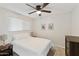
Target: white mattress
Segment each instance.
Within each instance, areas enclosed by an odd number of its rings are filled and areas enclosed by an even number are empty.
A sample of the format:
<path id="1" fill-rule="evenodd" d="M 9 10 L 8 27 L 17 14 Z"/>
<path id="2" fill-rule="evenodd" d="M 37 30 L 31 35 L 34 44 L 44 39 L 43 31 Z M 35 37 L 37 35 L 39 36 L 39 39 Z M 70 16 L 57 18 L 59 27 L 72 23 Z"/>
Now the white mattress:
<path id="1" fill-rule="evenodd" d="M 46 56 L 48 52 L 51 47 L 51 41 L 47 39 L 39 38 L 29 37 L 27 38 L 19 39 L 15 39 L 13 42 L 13 49 L 18 55 L 23 56 Z"/>

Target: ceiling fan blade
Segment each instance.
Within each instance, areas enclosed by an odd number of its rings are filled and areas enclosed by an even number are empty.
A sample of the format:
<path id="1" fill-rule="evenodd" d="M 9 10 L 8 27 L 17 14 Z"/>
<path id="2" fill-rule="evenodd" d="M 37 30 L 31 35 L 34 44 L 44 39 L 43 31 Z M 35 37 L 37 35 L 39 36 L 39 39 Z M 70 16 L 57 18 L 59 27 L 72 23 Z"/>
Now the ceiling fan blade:
<path id="1" fill-rule="evenodd" d="M 40 11 L 43 12 L 51 13 L 51 11 L 43 10 Z"/>
<path id="2" fill-rule="evenodd" d="M 50 3 L 44 3 L 41 9 L 42 9 L 48 5 Z"/>
<path id="3" fill-rule="evenodd" d="M 33 9 L 37 9 L 36 8 L 28 4 L 25 5 L 32 7 Z"/>
<path id="4" fill-rule="evenodd" d="M 27 13 L 30 14 L 35 13 L 37 11 L 32 11 L 34 12 Z"/>

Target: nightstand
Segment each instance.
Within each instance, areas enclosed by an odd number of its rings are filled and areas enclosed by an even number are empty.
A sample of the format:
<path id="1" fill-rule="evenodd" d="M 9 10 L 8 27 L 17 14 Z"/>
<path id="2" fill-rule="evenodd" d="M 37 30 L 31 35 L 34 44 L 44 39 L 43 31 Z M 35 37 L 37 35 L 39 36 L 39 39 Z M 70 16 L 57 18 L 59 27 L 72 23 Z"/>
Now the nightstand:
<path id="1" fill-rule="evenodd" d="M 13 45 L 11 44 L 7 44 L 4 46 L 1 45 L 0 48 L 0 56 L 13 56 Z"/>

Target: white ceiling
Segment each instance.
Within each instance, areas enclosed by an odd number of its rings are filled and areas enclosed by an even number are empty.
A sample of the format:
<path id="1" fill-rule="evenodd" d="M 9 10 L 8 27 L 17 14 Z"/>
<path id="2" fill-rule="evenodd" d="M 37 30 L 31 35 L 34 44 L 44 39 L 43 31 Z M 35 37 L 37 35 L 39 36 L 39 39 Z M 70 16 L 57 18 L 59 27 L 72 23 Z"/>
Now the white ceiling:
<path id="1" fill-rule="evenodd" d="M 44 8 L 44 9 L 51 10 L 53 12 L 51 13 L 42 13 L 42 15 L 45 15 L 54 14 L 52 15 L 57 14 L 61 14 L 71 12 L 76 5 L 75 3 L 50 3 L 49 5 Z M 34 11 L 34 9 L 26 5 L 24 4 L 26 3 L 4 3 L 0 4 L 0 6 L 11 10 L 21 14 L 26 15 L 33 17 L 37 17 L 38 15 L 35 13 L 34 13 L 30 15 L 27 13 Z M 39 4 L 43 5 L 40 3 L 28 3 L 31 5 L 35 7 L 35 6 Z"/>

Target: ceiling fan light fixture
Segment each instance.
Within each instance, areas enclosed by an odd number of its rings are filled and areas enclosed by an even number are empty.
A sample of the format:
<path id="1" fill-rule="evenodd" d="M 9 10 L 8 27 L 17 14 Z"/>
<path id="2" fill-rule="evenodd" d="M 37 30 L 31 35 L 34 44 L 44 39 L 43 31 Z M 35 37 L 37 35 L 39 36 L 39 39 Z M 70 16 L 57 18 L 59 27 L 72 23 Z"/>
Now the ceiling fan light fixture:
<path id="1" fill-rule="evenodd" d="M 41 14 L 41 11 L 38 11 L 35 13 L 40 14 Z"/>
<path id="2" fill-rule="evenodd" d="M 43 3 L 43 5 L 36 5 L 36 7 L 30 6 L 32 5 L 27 4 L 25 5 L 32 7 L 34 9 L 36 10 L 27 14 L 37 13 L 40 17 L 42 12 L 49 13 L 51 13 L 51 11 L 47 10 L 42 10 L 50 3 Z"/>

